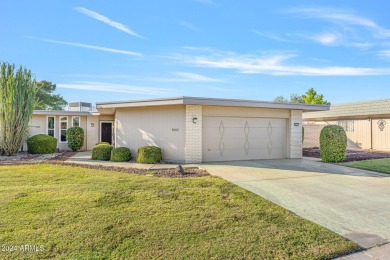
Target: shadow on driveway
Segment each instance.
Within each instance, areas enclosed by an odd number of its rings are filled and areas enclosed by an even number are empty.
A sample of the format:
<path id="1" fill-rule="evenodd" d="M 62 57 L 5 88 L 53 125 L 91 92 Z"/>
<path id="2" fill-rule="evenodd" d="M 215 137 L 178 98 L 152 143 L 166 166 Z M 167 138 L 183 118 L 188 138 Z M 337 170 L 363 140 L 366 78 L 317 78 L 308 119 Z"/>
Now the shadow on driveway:
<path id="1" fill-rule="evenodd" d="M 207 163 L 199 165 L 213 175 L 221 177 L 239 186 L 263 197 L 303 217 L 327 228 L 353 241 L 366 248 L 387 243 L 390 239 L 390 180 L 389 175 L 329 164 L 322 163 L 314 160 L 305 158 L 303 159 L 266 160 Z"/>
<path id="2" fill-rule="evenodd" d="M 306 158 L 302 159 L 288 159 L 266 160 L 239 161 L 221 162 L 214 162 L 201 164 L 204 166 L 206 165 L 221 166 L 232 166 L 249 168 L 253 168 L 260 169 L 258 168 L 271 169 L 305 172 L 312 172 L 332 174 L 338 174 L 356 176 L 362 176 L 384 178 L 390 177 L 390 175 L 386 174 L 357 169 L 334 164 L 323 163 L 316 159 Z"/>

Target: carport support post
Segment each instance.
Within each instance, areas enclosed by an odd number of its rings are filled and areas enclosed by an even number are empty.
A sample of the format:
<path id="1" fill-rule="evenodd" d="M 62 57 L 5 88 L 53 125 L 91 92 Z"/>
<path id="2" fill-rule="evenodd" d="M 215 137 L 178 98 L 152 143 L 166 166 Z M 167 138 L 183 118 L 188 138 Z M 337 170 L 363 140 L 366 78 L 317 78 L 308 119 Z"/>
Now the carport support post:
<path id="1" fill-rule="evenodd" d="M 289 158 L 293 159 L 294 158 L 302 158 L 302 110 L 291 110 L 290 114 L 289 135 Z"/>
<path id="2" fill-rule="evenodd" d="M 201 163 L 202 161 L 202 105 L 186 105 L 185 112 L 185 124 L 186 128 L 185 133 L 185 163 Z"/>

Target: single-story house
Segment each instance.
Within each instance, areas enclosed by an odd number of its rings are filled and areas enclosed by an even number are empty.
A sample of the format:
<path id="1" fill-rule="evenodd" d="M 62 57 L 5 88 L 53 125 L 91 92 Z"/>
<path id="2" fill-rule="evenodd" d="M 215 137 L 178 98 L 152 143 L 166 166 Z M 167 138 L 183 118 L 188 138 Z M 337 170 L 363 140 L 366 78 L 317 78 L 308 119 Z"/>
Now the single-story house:
<path id="1" fill-rule="evenodd" d="M 390 99 L 378 100 L 341 104 L 331 105 L 328 111 L 311 112 L 303 114 L 305 135 L 304 140 L 304 147 L 319 147 L 319 138 L 322 128 L 327 125 L 339 125 L 343 127 L 348 138 L 348 144 L 349 148 L 375 149 L 380 150 L 390 150 Z"/>
<path id="2" fill-rule="evenodd" d="M 129 147 L 134 157 L 140 146 L 153 145 L 161 147 L 165 161 L 185 163 L 195 163 L 217 161 L 292 158 L 302 158 L 302 112 L 328 110 L 328 106 L 280 103 L 246 100 L 206 98 L 188 97 L 158 99 L 96 103 L 96 111 L 83 111 L 81 102 L 79 109 L 72 107 L 72 111 L 34 111 L 31 123 L 30 135 L 42 133 L 52 135 L 58 139 L 58 148 L 62 150 L 67 149 L 66 128 L 77 125 L 84 128 L 86 134 L 83 150 L 91 150 L 97 142 L 104 141 L 111 143 L 116 147 Z"/>

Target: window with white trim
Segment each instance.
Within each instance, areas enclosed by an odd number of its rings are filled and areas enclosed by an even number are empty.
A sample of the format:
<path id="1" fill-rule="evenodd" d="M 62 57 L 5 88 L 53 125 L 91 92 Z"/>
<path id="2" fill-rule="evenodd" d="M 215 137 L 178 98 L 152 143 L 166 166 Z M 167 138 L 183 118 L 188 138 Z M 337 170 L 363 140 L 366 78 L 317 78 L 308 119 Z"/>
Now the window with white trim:
<path id="1" fill-rule="evenodd" d="M 72 119 L 72 126 L 75 127 L 75 126 L 80 127 L 80 116 L 73 116 Z"/>
<path id="2" fill-rule="evenodd" d="M 67 142 L 66 136 L 66 132 L 68 127 L 68 118 L 67 116 L 63 116 L 61 117 L 60 118 L 60 142 Z"/>
<path id="3" fill-rule="evenodd" d="M 55 133 L 54 134 L 55 128 L 55 118 L 52 116 L 48 116 L 47 119 L 47 135 L 54 137 Z"/>

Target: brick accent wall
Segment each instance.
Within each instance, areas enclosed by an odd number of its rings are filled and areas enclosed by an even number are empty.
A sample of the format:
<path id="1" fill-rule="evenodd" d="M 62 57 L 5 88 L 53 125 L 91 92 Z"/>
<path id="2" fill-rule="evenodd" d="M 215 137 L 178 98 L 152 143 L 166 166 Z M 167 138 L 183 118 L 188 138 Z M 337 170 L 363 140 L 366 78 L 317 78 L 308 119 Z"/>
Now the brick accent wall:
<path id="1" fill-rule="evenodd" d="M 290 115 L 290 129 L 289 133 L 290 133 L 289 139 L 290 141 L 289 154 L 289 158 L 302 158 L 302 111 L 300 110 L 291 110 Z M 293 125 L 298 123 L 300 125 L 296 126 L 295 125 Z"/>
<path id="2" fill-rule="evenodd" d="M 185 123 L 186 129 L 185 134 L 185 163 L 202 163 L 202 105 L 186 105 Z M 197 118 L 197 122 L 193 124 L 193 118 Z"/>

